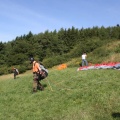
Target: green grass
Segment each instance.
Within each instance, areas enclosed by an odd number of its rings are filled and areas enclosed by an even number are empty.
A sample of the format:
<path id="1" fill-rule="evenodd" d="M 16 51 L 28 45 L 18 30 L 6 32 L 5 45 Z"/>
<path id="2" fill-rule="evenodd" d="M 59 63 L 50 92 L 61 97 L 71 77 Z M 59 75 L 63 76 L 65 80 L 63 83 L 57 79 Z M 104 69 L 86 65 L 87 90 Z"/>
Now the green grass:
<path id="1" fill-rule="evenodd" d="M 0 120 L 119 120 L 120 116 L 116 117 L 111 116 L 114 113 L 120 113 L 120 71 L 111 69 L 107 70 L 97 70 L 77 71 L 76 67 L 72 68 L 68 68 L 60 71 L 53 69 L 49 70 L 49 75 L 46 79 L 41 82 L 45 87 L 45 91 L 39 91 L 34 94 L 31 93 L 32 89 L 32 72 L 28 72 L 22 75 L 19 75 L 15 81 L 12 75 L 8 75 L 8 77 L 4 76 L 0 77 Z"/>

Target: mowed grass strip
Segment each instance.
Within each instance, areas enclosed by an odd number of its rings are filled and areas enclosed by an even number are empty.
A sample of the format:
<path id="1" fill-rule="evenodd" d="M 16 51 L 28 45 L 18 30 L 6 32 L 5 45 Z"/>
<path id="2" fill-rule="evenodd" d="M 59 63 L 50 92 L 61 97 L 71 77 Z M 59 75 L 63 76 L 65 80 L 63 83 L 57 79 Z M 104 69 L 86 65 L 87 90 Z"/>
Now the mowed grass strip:
<path id="1" fill-rule="evenodd" d="M 32 89 L 32 71 L 26 73 L 21 75 L 17 76 L 17 79 L 13 80 L 12 74 L 4 78 L 4 80 L 0 78 L 0 120 L 107 120 L 120 119 L 120 116 L 115 117 L 111 115 L 116 112 L 119 116 L 120 110 L 120 71 L 118 70 L 107 69 L 105 70 L 99 69 L 101 70 L 95 70 L 77 71 L 76 67 L 73 68 L 69 68 L 62 70 L 57 70 L 55 69 L 49 70 L 49 76 L 41 82 L 45 87 L 45 91 L 39 91 L 34 94 L 31 93 Z"/>

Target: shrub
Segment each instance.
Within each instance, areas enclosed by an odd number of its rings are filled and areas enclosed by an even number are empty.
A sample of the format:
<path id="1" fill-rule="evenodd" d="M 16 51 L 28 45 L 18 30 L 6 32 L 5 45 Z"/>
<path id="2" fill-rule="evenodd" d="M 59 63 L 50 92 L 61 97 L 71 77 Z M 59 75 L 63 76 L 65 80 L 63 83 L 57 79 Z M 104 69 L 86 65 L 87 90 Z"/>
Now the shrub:
<path id="1" fill-rule="evenodd" d="M 57 65 L 61 64 L 65 62 L 70 58 L 65 58 L 68 56 L 63 55 L 61 56 L 54 56 L 43 60 L 43 65 L 44 63 L 45 67 L 50 68 L 56 65 Z"/>
<path id="2" fill-rule="evenodd" d="M 0 75 L 11 73 L 11 69 L 6 66 L 1 66 L 0 69 Z M 10 72 L 9 73 L 9 71 L 10 71 Z"/>
<path id="3" fill-rule="evenodd" d="M 120 43 L 119 46 L 115 48 L 115 52 L 118 53 L 120 53 Z"/>
<path id="4" fill-rule="evenodd" d="M 32 68 L 32 64 L 30 64 L 30 61 L 25 61 L 22 66 L 25 66 L 26 70 L 31 70 Z"/>
<path id="5" fill-rule="evenodd" d="M 101 47 L 97 49 L 92 53 L 96 56 L 101 57 L 107 57 L 105 56 L 109 55 L 110 51 L 109 53 L 109 50 L 104 49 L 106 48 Z"/>
<path id="6" fill-rule="evenodd" d="M 18 70 L 20 74 L 26 72 L 27 69 L 26 66 L 21 65 L 16 67 Z"/>
<path id="7" fill-rule="evenodd" d="M 4 73 L 3 69 L 1 67 L 0 69 L 0 75 L 3 75 Z"/>

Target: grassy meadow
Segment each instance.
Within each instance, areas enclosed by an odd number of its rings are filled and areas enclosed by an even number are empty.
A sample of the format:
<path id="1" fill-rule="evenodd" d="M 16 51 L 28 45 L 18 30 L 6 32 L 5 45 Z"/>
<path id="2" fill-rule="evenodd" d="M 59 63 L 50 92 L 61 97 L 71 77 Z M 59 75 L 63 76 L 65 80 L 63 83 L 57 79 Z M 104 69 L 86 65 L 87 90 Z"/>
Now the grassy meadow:
<path id="1" fill-rule="evenodd" d="M 27 71 L 26 73 L 18 75 L 16 80 L 13 79 L 13 74 L 5 75 L 0 77 L 0 120 L 120 120 L 120 71 L 118 70 L 108 69 L 77 71 L 77 67 L 69 67 L 63 70 L 49 69 L 49 76 L 41 82 L 44 85 L 45 89 L 44 91 L 39 91 L 32 95 L 32 71 Z"/>

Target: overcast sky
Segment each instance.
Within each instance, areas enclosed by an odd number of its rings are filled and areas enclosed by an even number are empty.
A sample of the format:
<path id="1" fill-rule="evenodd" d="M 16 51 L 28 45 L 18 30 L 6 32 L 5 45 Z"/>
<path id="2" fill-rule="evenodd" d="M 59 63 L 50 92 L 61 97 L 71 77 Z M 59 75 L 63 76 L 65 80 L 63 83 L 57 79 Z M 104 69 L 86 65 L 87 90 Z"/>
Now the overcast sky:
<path id="1" fill-rule="evenodd" d="M 60 30 L 62 28 L 70 28 L 73 26 L 76 28 L 81 29 L 82 27 L 85 28 L 96 26 L 100 27 L 102 26 L 107 27 L 111 26 L 115 26 L 120 23 L 120 0 L 0 0 L 0 41 L 5 42 L 11 41 L 15 39 L 18 36 L 22 36 L 20 35 L 28 34 L 30 30 L 33 34 L 37 34 L 43 32 L 47 30 L 52 31 L 56 30 Z"/>

